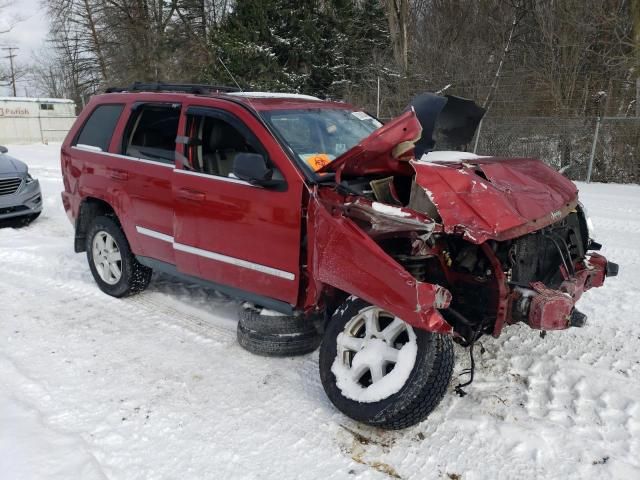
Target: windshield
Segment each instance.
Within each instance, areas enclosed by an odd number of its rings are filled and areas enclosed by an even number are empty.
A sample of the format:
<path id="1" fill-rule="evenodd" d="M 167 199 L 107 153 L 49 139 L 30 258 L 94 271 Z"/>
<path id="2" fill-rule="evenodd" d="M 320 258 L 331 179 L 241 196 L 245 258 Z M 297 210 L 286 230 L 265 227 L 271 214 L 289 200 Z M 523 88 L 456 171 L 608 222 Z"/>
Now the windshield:
<path id="1" fill-rule="evenodd" d="M 379 121 L 362 111 L 353 111 L 345 109 L 317 109 L 262 111 L 263 117 L 276 131 L 305 165 L 309 167 L 312 171 L 316 171 L 356 145 L 382 125 Z"/>

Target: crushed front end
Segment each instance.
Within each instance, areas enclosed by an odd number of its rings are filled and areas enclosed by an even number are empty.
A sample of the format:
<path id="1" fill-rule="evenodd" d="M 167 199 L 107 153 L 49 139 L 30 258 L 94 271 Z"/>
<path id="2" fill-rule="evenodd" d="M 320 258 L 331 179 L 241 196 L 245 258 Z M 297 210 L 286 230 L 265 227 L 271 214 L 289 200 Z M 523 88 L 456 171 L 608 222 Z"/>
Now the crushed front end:
<path id="1" fill-rule="evenodd" d="M 412 111 L 407 111 L 322 169 L 319 184 L 311 195 L 309 213 L 309 252 L 310 279 L 305 305 L 315 305 L 327 286 L 361 298 L 390 312 L 417 328 L 453 335 L 463 343 L 471 344 L 484 334 L 499 335 L 505 325 L 522 322 L 535 329 L 554 330 L 583 325 L 586 319 L 574 306 L 584 291 L 602 285 L 606 276 L 617 275 L 618 266 L 597 253 L 601 246 L 590 238 L 587 217 L 579 202 L 576 184 L 537 159 L 483 157 L 463 152 L 431 152 L 417 159 L 409 145 L 420 137 L 420 124 Z"/>
<path id="2" fill-rule="evenodd" d="M 522 322 L 534 329 L 545 330 L 555 330 L 584 326 L 586 317 L 574 307 L 585 290 L 603 285 L 606 276 L 617 276 L 618 266 L 596 252 L 601 246 L 589 238 L 586 215 L 579 205 L 564 217 L 552 224 L 514 239 L 500 241 L 490 240 L 480 245 L 475 245 L 460 239 L 443 239 L 443 255 L 445 259 L 447 283 L 451 289 L 453 300 L 450 308 L 445 317 L 463 337 L 470 341 L 480 333 L 489 333 L 497 337 L 505 325 Z"/>

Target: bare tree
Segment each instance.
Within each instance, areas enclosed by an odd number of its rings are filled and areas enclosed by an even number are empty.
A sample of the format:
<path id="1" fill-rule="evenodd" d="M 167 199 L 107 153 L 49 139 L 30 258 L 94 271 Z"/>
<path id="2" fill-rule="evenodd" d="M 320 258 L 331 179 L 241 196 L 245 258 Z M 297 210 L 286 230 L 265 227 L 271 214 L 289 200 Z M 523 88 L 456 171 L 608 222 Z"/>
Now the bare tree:
<path id="1" fill-rule="evenodd" d="M 13 4 L 13 0 L 0 0 L 0 35 L 5 34 L 10 32 L 15 25 L 19 20 L 15 15 L 10 17 L 1 13 L 7 10 L 7 8 Z"/>
<path id="2" fill-rule="evenodd" d="M 403 73 L 406 73 L 408 69 L 408 52 L 409 30 L 409 0 L 385 0 L 388 21 L 395 61 Z"/>

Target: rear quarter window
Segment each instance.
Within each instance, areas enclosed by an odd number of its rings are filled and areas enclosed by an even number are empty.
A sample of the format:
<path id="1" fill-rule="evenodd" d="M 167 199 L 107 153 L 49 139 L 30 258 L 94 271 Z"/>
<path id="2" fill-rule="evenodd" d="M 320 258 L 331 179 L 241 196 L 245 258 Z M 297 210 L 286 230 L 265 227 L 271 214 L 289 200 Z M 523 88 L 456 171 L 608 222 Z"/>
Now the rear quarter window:
<path id="1" fill-rule="evenodd" d="M 117 123 L 120 116 L 124 108 L 124 104 L 110 104 L 106 105 L 100 105 L 95 108 L 85 123 L 76 139 L 75 145 L 86 145 L 99 148 L 103 151 L 107 151 Z"/>

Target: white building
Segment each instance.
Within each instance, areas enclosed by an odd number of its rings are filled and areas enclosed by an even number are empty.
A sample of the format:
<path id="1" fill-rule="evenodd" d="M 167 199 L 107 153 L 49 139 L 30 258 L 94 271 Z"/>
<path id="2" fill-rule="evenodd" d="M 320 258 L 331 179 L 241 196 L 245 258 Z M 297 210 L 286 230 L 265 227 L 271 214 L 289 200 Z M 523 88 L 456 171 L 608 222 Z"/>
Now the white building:
<path id="1" fill-rule="evenodd" d="M 72 100 L 64 99 L 44 98 L 0 97 L 0 145 L 7 144 L 16 144 L 62 142 L 75 120 L 75 104 Z"/>

